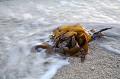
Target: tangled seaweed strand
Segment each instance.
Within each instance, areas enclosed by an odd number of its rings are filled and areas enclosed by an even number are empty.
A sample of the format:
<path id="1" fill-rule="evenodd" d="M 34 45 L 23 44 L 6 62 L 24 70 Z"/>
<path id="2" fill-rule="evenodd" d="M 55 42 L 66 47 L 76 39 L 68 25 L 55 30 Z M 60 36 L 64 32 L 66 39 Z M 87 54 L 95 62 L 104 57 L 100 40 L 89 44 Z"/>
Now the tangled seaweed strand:
<path id="1" fill-rule="evenodd" d="M 45 51 L 47 55 L 48 55 L 54 52 L 55 53 L 56 53 L 67 56 L 72 56 L 81 58 L 81 62 L 84 62 L 86 56 L 88 52 L 88 43 L 98 37 L 102 37 L 104 35 L 101 32 L 105 31 L 112 28 L 113 27 L 109 28 L 105 28 L 100 30 L 101 31 L 95 32 L 94 29 L 92 33 L 94 34 L 91 35 L 87 32 L 86 31 L 80 24 L 74 24 L 76 25 L 70 24 L 66 24 L 68 25 L 64 25 L 60 26 L 57 28 L 53 30 L 53 34 L 51 38 L 52 41 L 53 39 L 53 43 L 54 44 L 50 45 L 47 43 L 46 42 L 41 44 L 42 45 L 38 45 L 34 47 L 36 51 L 37 50 L 39 49 L 37 48 L 42 48 L 47 50 Z"/>

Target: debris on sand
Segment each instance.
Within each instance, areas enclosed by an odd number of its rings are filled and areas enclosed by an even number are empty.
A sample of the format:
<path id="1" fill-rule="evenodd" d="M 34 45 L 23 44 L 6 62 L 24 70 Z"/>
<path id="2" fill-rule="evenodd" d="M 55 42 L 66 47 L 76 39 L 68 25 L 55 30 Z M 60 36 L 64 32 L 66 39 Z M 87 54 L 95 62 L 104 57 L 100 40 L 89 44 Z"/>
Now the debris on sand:
<path id="1" fill-rule="evenodd" d="M 57 53 L 61 55 L 70 56 L 79 57 L 81 58 L 81 62 L 84 62 L 85 58 L 86 54 L 87 56 L 88 50 L 88 44 L 89 42 L 94 40 L 96 38 L 102 38 L 100 37 L 104 36 L 102 32 L 107 30 L 112 28 L 106 28 L 102 29 L 99 31 L 95 32 L 94 29 L 93 29 L 89 31 L 93 34 L 91 34 L 87 31 L 86 30 L 84 27 L 79 24 L 68 24 L 60 26 L 52 31 L 54 32 L 53 33 L 50 38 L 52 42 L 52 45 L 50 45 L 46 42 L 39 45 L 34 46 L 35 50 L 38 50 L 38 48 L 42 48 L 47 50 L 45 51 L 47 55 L 51 54 L 52 53 Z"/>

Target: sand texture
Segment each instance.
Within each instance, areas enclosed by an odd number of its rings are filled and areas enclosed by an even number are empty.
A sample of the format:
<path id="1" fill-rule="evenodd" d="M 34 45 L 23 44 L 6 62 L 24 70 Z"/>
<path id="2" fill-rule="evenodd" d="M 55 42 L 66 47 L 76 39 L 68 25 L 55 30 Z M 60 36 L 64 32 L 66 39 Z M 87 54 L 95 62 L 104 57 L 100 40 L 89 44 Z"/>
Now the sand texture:
<path id="1" fill-rule="evenodd" d="M 109 52 L 102 48 L 101 48 L 95 44 L 91 44 L 89 47 L 89 55 L 88 53 L 87 58 L 85 62 L 83 63 L 81 63 L 79 58 L 71 58 L 69 59 L 70 65 L 65 66 L 63 67 L 59 70 L 58 71 L 54 78 L 52 79 L 120 79 L 120 55 L 117 55 L 113 53 Z"/>

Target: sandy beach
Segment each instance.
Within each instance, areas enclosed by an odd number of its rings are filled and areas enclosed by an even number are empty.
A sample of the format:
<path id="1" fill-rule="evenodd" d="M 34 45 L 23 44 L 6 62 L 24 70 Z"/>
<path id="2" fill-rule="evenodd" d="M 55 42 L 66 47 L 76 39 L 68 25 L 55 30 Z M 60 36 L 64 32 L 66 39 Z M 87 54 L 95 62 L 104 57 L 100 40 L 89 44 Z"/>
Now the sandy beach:
<path id="1" fill-rule="evenodd" d="M 120 79 L 120 24 L 120 0 L 0 0 L 0 79 L 55 79 Z M 79 23 L 80 24 L 88 31 L 91 29 L 95 29 L 95 31 L 99 31 L 101 29 L 113 27 L 113 28 L 109 30 L 104 32 L 105 36 L 95 42 L 91 43 L 90 44 L 89 48 L 89 52 L 84 63 L 81 63 L 81 62 L 80 58 L 75 58 L 71 57 L 69 58 L 69 62 L 63 58 L 58 55 L 54 55 L 50 57 L 46 58 L 45 56 L 45 52 L 43 51 L 35 53 L 36 52 L 31 51 L 32 47 L 43 42 L 47 42 L 50 41 L 49 37 L 52 33 L 55 28 L 64 24 L 71 24 L 69 23 L 75 24 Z"/>
<path id="2" fill-rule="evenodd" d="M 70 58 L 69 60 L 70 64 L 66 66 L 64 66 L 59 70 L 58 71 L 54 78 L 52 79 L 120 79 L 120 55 L 117 55 L 111 52 L 109 52 L 95 44 L 90 44 L 89 49 L 89 54 L 88 54 L 85 62 L 83 63 L 81 63 L 79 58 Z"/>

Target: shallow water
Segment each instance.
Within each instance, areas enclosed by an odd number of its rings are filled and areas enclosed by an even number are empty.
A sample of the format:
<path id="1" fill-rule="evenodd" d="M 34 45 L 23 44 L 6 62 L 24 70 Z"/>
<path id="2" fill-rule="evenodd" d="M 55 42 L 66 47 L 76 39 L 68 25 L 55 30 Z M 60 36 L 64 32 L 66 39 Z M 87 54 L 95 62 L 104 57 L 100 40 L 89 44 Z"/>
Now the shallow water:
<path id="1" fill-rule="evenodd" d="M 92 43 L 97 43 L 102 47 L 114 53 L 120 54 L 120 23 L 120 1 L 118 0 L 95 0 L 97 1 L 91 0 L 84 1 L 82 0 L 36 0 L 32 1 L 28 0 L 1 0 L 0 3 L 0 36 L 0 78 L 3 79 L 19 79 L 23 78 L 34 79 L 32 78 L 41 79 L 49 79 L 53 77 L 57 70 L 58 69 L 64 65 L 65 65 L 69 64 L 67 60 L 63 60 L 63 58 L 57 55 L 47 58 L 45 58 L 45 55 L 44 50 L 40 52 L 36 53 L 32 52 L 31 49 L 35 44 L 47 41 L 49 40 L 49 34 L 51 34 L 53 29 L 59 26 L 60 25 L 68 23 L 81 23 L 85 28 L 90 29 L 94 28 L 97 30 L 107 27 L 112 27 L 114 28 L 103 33 L 107 34 L 104 38 L 98 39 Z"/>

